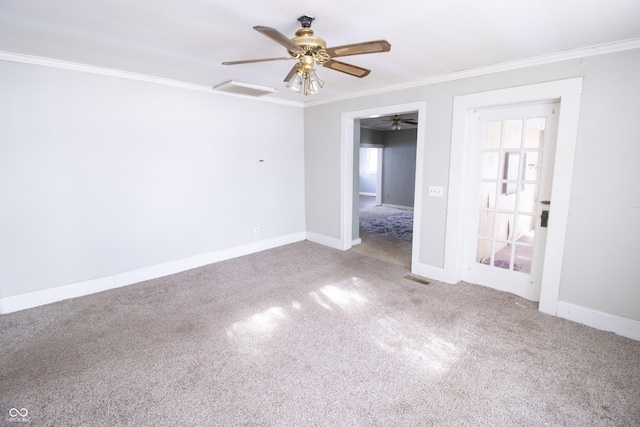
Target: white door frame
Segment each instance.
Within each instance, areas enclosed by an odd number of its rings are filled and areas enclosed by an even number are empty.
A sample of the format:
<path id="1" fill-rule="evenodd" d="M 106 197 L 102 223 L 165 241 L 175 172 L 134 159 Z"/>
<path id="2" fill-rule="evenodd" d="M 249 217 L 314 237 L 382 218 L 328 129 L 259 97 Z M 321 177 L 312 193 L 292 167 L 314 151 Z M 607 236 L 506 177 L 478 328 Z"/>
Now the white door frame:
<path id="1" fill-rule="evenodd" d="M 454 97 L 450 167 L 444 265 L 444 281 L 455 284 L 462 279 L 464 235 L 464 209 L 472 205 L 465 200 L 466 167 L 468 160 L 465 154 L 472 138 L 470 116 L 474 109 L 553 100 L 560 102 L 554 176 L 551 195 L 553 202 L 553 218 L 549 220 L 548 233 L 541 286 L 539 310 L 556 316 L 567 223 L 568 219 L 575 149 L 576 145 L 582 87 L 582 77 L 571 79 L 549 82 Z"/>
<path id="2" fill-rule="evenodd" d="M 340 246 L 342 250 L 349 250 L 352 246 L 353 192 L 353 182 L 354 127 L 355 119 L 381 115 L 399 114 L 403 112 L 418 111 L 415 188 L 414 203 L 414 215 L 411 271 L 417 273 L 419 254 L 420 221 L 422 206 L 422 191 L 426 111 L 426 101 L 412 103 L 391 105 L 382 107 L 346 112 L 341 113 L 341 172 L 340 223 Z"/>

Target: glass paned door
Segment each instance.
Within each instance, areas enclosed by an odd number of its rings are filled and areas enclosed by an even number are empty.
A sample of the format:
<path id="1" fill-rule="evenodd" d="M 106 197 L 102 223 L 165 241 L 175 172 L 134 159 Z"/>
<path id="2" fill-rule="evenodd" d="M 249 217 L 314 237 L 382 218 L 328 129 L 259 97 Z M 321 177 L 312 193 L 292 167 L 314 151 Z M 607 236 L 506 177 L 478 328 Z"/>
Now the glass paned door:
<path id="1" fill-rule="evenodd" d="M 477 238 L 476 262 L 494 267 L 527 273 L 531 272 L 531 264 L 535 239 L 535 212 L 541 168 L 540 161 L 544 144 L 546 117 L 531 117 L 533 118 L 488 121 L 484 123 L 484 140 L 482 146 L 481 182 L 479 196 L 480 205 Z"/>
<path id="2" fill-rule="evenodd" d="M 467 171 L 467 200 L 476 202 L 465 210 L 465 264 L 463 280 L 504 290 L 535 300 L 539 297 L 540 284 L 546 241 L 546 228 L 541 227 L 541 209 L 549 209 L 549 204 L 553 173 L 558 104 L 548 103 L 477 111 L 473 115 L 475 126 L 473 142 L 468 154 L 469 160 Z"/>

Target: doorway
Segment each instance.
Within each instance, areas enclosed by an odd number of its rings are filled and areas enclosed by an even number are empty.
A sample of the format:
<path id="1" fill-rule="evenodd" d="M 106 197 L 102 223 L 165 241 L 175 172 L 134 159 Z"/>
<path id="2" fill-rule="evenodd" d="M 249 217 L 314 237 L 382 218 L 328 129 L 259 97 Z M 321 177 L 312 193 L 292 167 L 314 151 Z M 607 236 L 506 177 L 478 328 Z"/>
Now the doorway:
<path id="1" fill-rule="evenodd" d="M 381 260 L 393 263 L 411 269 L 411 252 L 413 232 L 414 194 L 415 182 L 417 113 L 403 113 L 405 114 L 361 119 L 360 123 L 359 154 L 358 166 L 354 171 L 354 179 L 359 183 L 359 206 L 353 208 L 354 222 L 354 242 L 353 251 Z M 395 125 L 394 117 L 398 117 L 397 122 L 403 121 L 401 125 Z"/>
<path id="2" fill-rule="evenodd" d="M 425 127 L 426 102 L 417 102 L 349 112 L 342 114 L 341 159 L 341 202 L 340 243 L 343 250 L 349 249 L 354 245 L 353 230 L 359 225 L 354 220 L 354 210 L 359 208 L 359 188 L 357 180 L 354 180 L 355 162 L 357 158 L 356 150 L 359 150 L 359 128 L 356 124 L 361 118 L 370 118 L 376 116 L 387 116 L 405 112 L 417 111 L 416 149 L 413 224 L 413 238 L 411 244 L 411 271 L 416 274 L 420 252 L 420 238 L 420 221 L 422 194 L 423 159 Z"/>

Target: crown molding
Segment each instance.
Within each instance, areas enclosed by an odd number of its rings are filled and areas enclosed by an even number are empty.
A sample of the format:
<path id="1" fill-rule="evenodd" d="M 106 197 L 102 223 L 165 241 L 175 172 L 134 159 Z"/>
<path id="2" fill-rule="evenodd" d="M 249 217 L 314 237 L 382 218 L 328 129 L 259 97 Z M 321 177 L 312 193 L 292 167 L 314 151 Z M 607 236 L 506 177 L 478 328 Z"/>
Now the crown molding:
<path id="1" fill-rule="evenodd" d="M 568 60 L 612 53 L 640 48 L 640 38 L 626 40 L 575 49 L 470 69 L 428 77 L 408 82 L 367 90 L 355 92 L 348 95 L 315 101 L 299 102 L 267 97 L 255 97 L 218 91 L 209 86 L 165 78 L 61 60 L 0 51 L 0 60 L 52 67 L 157 84 L 185 89 L 243 98 L 263 102 L 299 107 L 309 107 L 395 91 L 485 75 L 495 73 Z"/>
<path id="2" fill-rule="evenodd" d="M 630 50 L 640 48 L 640 37 L 616 42 L 608 43 L 570 50 L 512 61 L 439 75 L 394 85 L 390 85 L 371 90 L 367 90 L 325 100 L 311 101 L 305 103 L 305 107 L 309 107 L 372 95 L 446 82 L 524 68 L 551 63 Z"/>
<path id="3" fill-rule="evenodd" d="M 0 51 L 0 60 L 62 69 L 132 80 L 179 88 L 222 95 L 227 96 L 236 97 L 258 101 L 300 107 L 304 106 L 302 102 L 289 101 L 276 98 L 260 97 L 256 97 L 226 92 L 215 90 L 210 86 L 154 76 L 130 72 L 114 69 L 66 61 L 56 59 L 20 54 L 4 51 Z"/>

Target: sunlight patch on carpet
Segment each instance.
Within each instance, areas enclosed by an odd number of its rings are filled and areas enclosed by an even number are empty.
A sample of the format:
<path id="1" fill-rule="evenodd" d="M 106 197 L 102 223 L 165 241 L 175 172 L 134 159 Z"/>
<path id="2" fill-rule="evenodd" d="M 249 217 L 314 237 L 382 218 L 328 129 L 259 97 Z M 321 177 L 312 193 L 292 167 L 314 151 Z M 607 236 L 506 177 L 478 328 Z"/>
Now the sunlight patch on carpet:
<path id="1" fill-rule="evenodd" d="M 450 342 L 425 330 L 421 330 L 419 325 L 405 323 L 389 317 L 378 319 L 379 333 L 376 340 L 376 344 L 389 354 L 409 360 L 430 372 L 435 372 L 441 374 L 447 372 L 459 357 L 461 351 Z"/>
<path id="2" fill-rule="evenodd" d="M 267 339 L 272 335 L 282 322 L 288 318 L 286 311 L 281 307 L 275 306 L 255 314 L 249 317 L 244 320 L 233 323 L 230 327 L 226 329 L 226 334 L 228 338 L 237 342 L 242 345 Z"/>

